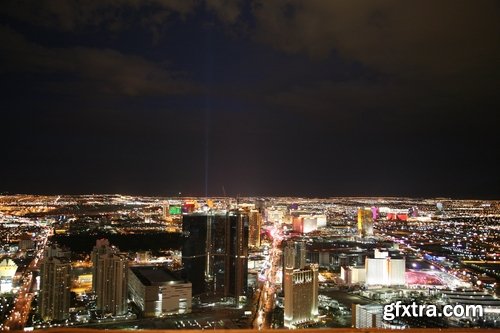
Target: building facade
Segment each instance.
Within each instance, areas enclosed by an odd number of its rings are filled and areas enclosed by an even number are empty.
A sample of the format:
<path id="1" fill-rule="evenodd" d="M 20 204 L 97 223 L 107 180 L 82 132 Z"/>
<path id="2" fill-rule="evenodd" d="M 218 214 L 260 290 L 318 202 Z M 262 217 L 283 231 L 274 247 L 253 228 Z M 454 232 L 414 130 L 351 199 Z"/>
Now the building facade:
<path id="1" fill-rule="evenodd" d="M 93 249 L 91 256 L 93 264 L 92 271 L 92 282 L 93 290 L 96 296 L 96 308 L 104 314 L 119 315 L 126 314 L 128 310 L 127 301 L 128 261 L 118 253 L 118 248 L 110 246 L 107 239 L 97 240 L 96 245 Z"/>
<path id="2" fill-rule="evenodd" d="M 249 247 L 257 248 L 260 247 L 261 242 L 260 237 L 262 221 L 262 214 L 257 210 L 250 210 L 249 215 Z"/>
<path id="3" fill-rule="evenodd" d="M 366 285 L 405 285 L 406 283 L 405 273 L 406 269 L 406 263 L 405 258 L 391 258 L 387 252 L 382 252 L 377 249 L 375 251 L 374 258 L 367 258 L 365 266 L 366 270 Z"/>
<path id="4" fill-rule="evenodd" d="M 186 313 L 191 312 L 192 287 L 191 283 L 181 279 L 164 267 L 148 266 L 138 266 L 129 268 L 129 276 L 128 287 L 131 300 L 140 308 L 145 317 L 158 317 L 165 314 Z"/>
<path id="5" fill-rule="evenodd" d="M 39 311 L 41 316 L 44 321 L 49 321 L 53 320 L 58 321 L 62 321 L 69 318 L 70 296 L 70 290 L 71 284 L 70 273 L 71 267 L 70 262 L 67 258 L 47 257 L 41 260 L 39 304 Z"/>
<path id="6" fill-rule="evenodd" d="M 358 235 L 361 237 L 369 237 L 373 236 L 373 214 L 371 209 L 369 208 L 358 208 L 357 219 L 357 223 Z"/>
<path id="7" fill-rule="evenodd" d="M 295 328 L 297 324 L 314 320 L 318 313 L 318 291 L 319 287 L 318 274 L 318 266 L 314 264 L 300 269 L 296 269 L 289 267 L 285 267 L 284 278 L 284 325 L 288 328 Z"/>
<path id="8" fill-rule="evenodd" d="M 305 242 L 301 242 L 290 240 L 286 240 L 282 242 L 282 288 L 284 296 L 286 294 L 285 281 L 285 276 L 286 268 L 299 269 L 303 269 L 306 265 L 306 259 L 307 253 L 306 246 Z"/>
<path id="9" fill-rule="evenodd" d="M 247 285 L 249 222 L 248 214 L 238 210 L 232 210 L 227 212 L 194 213 L 183 215 L 183 233 L 185 237 L 182 250 L 182 260 L 186 278 L 192 283 L 193 295 L 200 295 L 204 294 L 219 295 L 223 297 L 232 297 L 237 301 L 246 294 Z"/>
<path id="10" fill-rule="evenodd" d="M 355 328 L 382 328 L 383 326 L 382 318 L 383 306 L 378 304 L 370 304 L 366 305 L 352 304 L 352 323 Z"/>
<path id="11" fill-rule="evenodd" d="M 13 260 L 8 258 L 4 258 L 0 263 L 0 294 L 7 293 L 11 292 L 13 285 L 13 280 L 18 267 Z"/>
<path id="12" fill-rule="evenodd" d="M 352 266 L 342 266 L 341 269 L 341 277 L 347 285 L 354 284 L 364 284 L 366 280 L 366 271 L 364 265 L 363 267 L 357 266 L 358 267 Z"/>

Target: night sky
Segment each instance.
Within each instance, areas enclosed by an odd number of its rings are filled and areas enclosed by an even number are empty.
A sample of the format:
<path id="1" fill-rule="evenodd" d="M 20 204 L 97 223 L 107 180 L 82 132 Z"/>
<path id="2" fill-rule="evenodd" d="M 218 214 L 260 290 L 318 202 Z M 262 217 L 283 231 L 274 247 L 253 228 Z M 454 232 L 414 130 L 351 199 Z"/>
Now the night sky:
<path id="1" fill-rule="evenodd" d="M 325 196 L 388 196 L 482 198 L 500 199 L 500 1 L 346 1 L 308 1 L 71 0 L 3 1 L 0 5 L 0 63 L 1 127 L 0 192 L 46 194 L 111 193 L 155 195 L 223 195 L 223 187 L 228 195 Z"/>

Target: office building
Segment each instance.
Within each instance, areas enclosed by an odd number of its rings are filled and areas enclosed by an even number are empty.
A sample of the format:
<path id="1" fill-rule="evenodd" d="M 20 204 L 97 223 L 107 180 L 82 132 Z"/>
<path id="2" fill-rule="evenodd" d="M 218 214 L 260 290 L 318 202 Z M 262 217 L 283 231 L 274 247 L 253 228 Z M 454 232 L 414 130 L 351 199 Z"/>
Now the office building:
<path id="1" fill-rule="evenodd" d="M 128 310 L 127 303 L 128 262 L 124 257 L 120 255 L 117 248 L 110 245 L 108 239 L 101 239 L 96 241 L 96 243 L 91 254 L 93 266 L 92 269 L 92 280 L 93 290 L 96 296 L 96 308 L 104 314 L 119 315 L 126 314 Z"/>
<path id="2" fill-rule="evenodd" d="M 183 214 L 183 233 L 185 237 L 182 250 L 182 260 L 186 277 L 192 283 L 193 295 L 199 295 L 204 294 L 235 298 L 237 305 L 246 293 L 247 284 L 249 222 L 248 214 L 238 210 L 230 210 L 230 211 Z"/>
<path id="3" fill-rule="evenodd" d="M 252 209 L 249 213 L 249 247 L 256 248 L 260 247 L 260 241 L 261 243 L 260 237 L 262 221 L 262 217 L 261 213 L 257 210 Z"/>
<path id="4" fill-rule="evenodd" d="M 369 208 L 358 208 L 357 220 L 357 224 L 358 234 L 361 237 L 369 237 L 373 236 L 373 214 L 371 209 Z"/>
<path id="5" fill-rule="evenodd" d="M 406 283 L 405 272 L 405 258 L 391 258 L 387 252 L 382 252 L 375 248 L 374 258 L 367 258 L 365 266 L 366 270 L 366 285 L 383 285 L 387 286 L 392 285 L 403 285 Z"/>
<path id="6" fill-rule="evenodd" d="M 71 284 L 70 271 L 71 267 L 70 262 L 67 258 L 47 257 L 41 260 L 40 281 L 39 306 L 39 311 L 41 316 L 44 321 L 62 321 L 68 319 L 69 315 L 70 299 L 70 290 Z"/>
<path id="7" fill-rule="evenodd" d="M 383 306 L 378 304 L 370 304 L 366 305 L 352 304 L 352 323 L 355 328 L 383 328 L 382 318 Z"/>
<path id="8" fill-rule="evenodd" d="M 130 299 L 140 308 L 145 317 L 157 317 L 167 314 L 186 313 L 191 312 L 192 284 L 180 278 L 164 267 L 150 266 L 137 266 L 129 268 L 129 276 L 128 287 L 130 295 Z"/>
<path id="9" fill-rule="evenodd" d="M 318 291 L 319 287 L 318 274 L 318 266 L 314 264 L 300 269 L 295 269 L 291 267 L 287 266 L 284 273 L 284 325 L 288 328 L 294 328 L 299 324 L 314 320 L 318 313 Z"/>

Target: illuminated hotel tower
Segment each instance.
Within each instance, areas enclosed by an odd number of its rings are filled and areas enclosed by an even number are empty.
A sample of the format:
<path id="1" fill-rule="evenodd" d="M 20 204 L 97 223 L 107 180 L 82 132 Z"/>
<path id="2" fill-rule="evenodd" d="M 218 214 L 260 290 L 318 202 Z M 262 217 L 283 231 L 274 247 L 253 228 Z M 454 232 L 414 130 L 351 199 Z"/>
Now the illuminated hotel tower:
<path id="1" fill-rule="evenodd" d="M 289 240 L 282 241 L 283 247 L 283 272 L 284 272 L 288 262 L 288 267 L 291 267 L 295 269 L 303 269 L 306 265 L 306 246 L 305 242 Z"/>
<path id="2" fill-rule="evenodd" d="M 370 208 L 358 208 L 357 221 L 357 223 L 358 235 L 362 237 L 368 237 L 373 236 L 373 214 Z"/>
<path id="3" fill-rule="evenodd" d="M 318 291 L 319 287 L 318 272 L 318 266 L 314 264 L 307 266 L 305 264 L 305 248 L 304 243 L 298 242 L 286 242 L 284 249 L 284 301 L 285 305 L 284 314 L 284 325 L 288 328 L 293 328 L 298 324 L 309 321 L 314 320 L 318 313 Z"/>
<path id="4" fill-rule="evenodd" d="M 69 261 L 67 258 L 47 257 L 41 261 L 40 283 L 41 289 L 39 299 L 40 306 L 39 310 L 41 316 L 44 321 L 54 320 L 61 321 L 67 319 L 69 316 L 70 298 L 70 285 L 71 287 L 70 272 L 71 266 Z"/>
<path id="5" fill-rule="evenodd" d="M 250 210 L 249 215 L 249 246 L 252 247 L 257 248 L 255 247 L 260 247 L 260 241 L 261 243 L 260 236 L 262 220 L 262 216 L 258 210 Z"/>
<path id="6" fill-rule="evenodd" d="M 101 239 L 96 241 L 96 245 L 94 247 L 91 255 L 93 264 L 92 271 L 92 277 L 93 290 L 96 295 L 96 299 L 97 309 L 113 315 L 122 315 L 128 312 L 127 303 L 128 262 L 124 257 L 120 256 L 116 247 L 110 246 L 108 239 Z"/>
<path id="7" fill-rule="evenodd" d="M 183 215 L 183 233 L 185 238 L 182 250 L 182 260 L 186 277 L 192 284 L 193 295 L 208 294 L 234 298 L 237 305 L 241 297 L 245 295 L 247 287 L 249 221 L 248 214 L 238 210 L 232 210 L 227 212 L 194 213 Z"/>
<path id="8" fill-rule="evenodd" d="M 365 268 L 366 272 L 366 285 L 405 285 L 406 281 L 405 276 L 405 271 L 406 263 L 405 258 L 391 258 L 388 252 L 382 252 L 375 248 L 374 254 L 374 258 L 366 258 Z"/>
<path id="9" fill-rule="evenodd" d="M 285 303 L 284 316 L 284 325 L 288 328 L 293 328 L 297 324 L 313 320 L 318 314 L 318 290 L 319 286 L 318 279 L 318 267 L 315 263 L 304 269 L 293 269 L 288 266 L 285 270 L 285 295 L 284 299 Z"/>

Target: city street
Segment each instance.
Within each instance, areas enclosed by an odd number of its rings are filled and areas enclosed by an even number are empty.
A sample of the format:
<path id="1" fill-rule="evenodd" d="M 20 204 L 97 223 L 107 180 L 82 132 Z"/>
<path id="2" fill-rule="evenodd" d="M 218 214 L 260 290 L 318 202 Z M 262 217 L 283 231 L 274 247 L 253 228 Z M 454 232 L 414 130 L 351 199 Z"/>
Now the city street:
<path id="1" fill-rule="evenodd" d="M 25 326 L 31 309 L 31 305 L 34 295 L 32 292 L 35 282 L 33 279 L 33 272 L 38 270 L 40 261 L 43 255 L 43 251 L 47 242 L 48 237 L 48 233 L 45 233 L 45 235 L 41 242 L 39 243 L 37 253 L 26 269 L 22 279 L 22 283 L 19 288 L 11 315 L 7 319 L 4 324 L 4 330 L 22 330 Z"/>
<path id="2" fill-rule="evenodd" d="M 272 246 L 269 252 L 269 265 L 266 265 L 266 271 L 264 275 L 266 276 L 266 281 L 260 283 L 261 287 L 257 309 L 257 315 L 253 325 L 254 329 L 266 329 L 271 327 L 270 318 L 275 306 L 275 299 L 276 293 L 275 284 L 278 280 L 276 274 L 280 271 L 279 266 L 281 254 L 280 245 L 281 247 L 282 236 L 277 224 L 276 222 L 271 231 L 272 241 Z"/>

